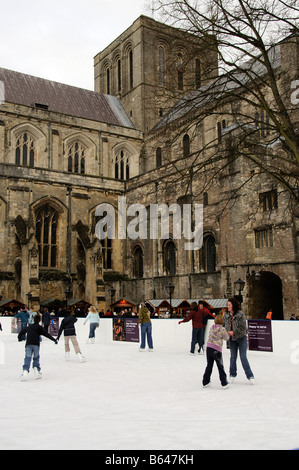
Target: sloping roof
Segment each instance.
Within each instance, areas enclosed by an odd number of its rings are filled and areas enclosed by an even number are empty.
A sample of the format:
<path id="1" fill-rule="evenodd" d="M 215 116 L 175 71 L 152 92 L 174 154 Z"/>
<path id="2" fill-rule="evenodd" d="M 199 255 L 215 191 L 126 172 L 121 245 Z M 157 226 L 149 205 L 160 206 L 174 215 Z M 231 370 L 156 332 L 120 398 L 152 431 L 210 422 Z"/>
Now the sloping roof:
<path id="1" fill-rule="evenodd" d="M 4 84 L 4 96 L 5 102 L 8 102 L 32 107 L 36 107 L 36 103 L 45 107 L 45 109 L 59 113 L 125 127 L 135 128 L 119 99 L 116 97 L 72 86 L 9 70 L 0 67 L 0 79 Z"/>

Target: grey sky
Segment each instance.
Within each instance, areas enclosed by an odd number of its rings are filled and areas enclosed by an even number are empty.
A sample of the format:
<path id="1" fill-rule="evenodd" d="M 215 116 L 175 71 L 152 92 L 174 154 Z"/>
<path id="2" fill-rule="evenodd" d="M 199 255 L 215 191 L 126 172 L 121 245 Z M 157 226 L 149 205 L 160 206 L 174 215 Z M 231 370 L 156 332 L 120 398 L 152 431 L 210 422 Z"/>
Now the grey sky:
<path id="1" fill-rule="evenodd" d="M 2 1 L 1 12 L 0 43 L 0 66 L 9 69 L 88 89 L 93 89 L 93 57 L 133 23 L 141 14 L 150 15 L 150 10 L 146 6 L 152 2 L 145 0 L 51 0 L 51 2 L 43 0 L 10 0 L 6 2 Z"/>

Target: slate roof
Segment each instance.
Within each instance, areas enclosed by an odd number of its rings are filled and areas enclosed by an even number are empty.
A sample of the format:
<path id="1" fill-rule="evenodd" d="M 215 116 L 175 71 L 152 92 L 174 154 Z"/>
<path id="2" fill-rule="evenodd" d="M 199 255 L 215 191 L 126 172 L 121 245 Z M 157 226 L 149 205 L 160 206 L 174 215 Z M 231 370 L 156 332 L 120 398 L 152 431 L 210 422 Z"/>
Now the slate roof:
<path id="1" fill-rule="evenodd" d="M 72 116 L 124 127 L 135 128 L 133 124 L 119 99 L 116 97 L 72 86 L 41 78 L 22 73 L 0 68 L 0 79 L 4 84 L 4 98 L 6 102 L 33 107 L 45 107 L 47 110 Z"/>

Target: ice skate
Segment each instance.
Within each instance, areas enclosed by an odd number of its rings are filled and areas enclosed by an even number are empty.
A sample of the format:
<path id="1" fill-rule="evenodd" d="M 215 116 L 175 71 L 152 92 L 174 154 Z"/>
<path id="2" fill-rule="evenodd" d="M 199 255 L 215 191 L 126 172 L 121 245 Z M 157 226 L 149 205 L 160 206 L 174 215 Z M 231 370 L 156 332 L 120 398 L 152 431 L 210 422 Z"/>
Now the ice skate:
<path id="1" fill-rule="evenodd" d="M 20 375 L 20 380 L 22 381 L 26 381 L 28 376 L 28 372 L 27 370 L 23 370 L 23 372 L 21 376 Z"/>
<path id="2" fill-rule="evenodd" d="M 71 353 L 67 352 L 65 354 L 65 360 L 68 361 L 70 360 L 70 354 Z"/>
<path id="3" fill-rule="evenodd" d="M 254 377 L 251 377 L 248 379 L 250 384 L 253 385 L 255 384 L 255 380 Z"/>
<path id="4" fill-rule="evenodd" d="M 39 369 L 35 367 L 34 369 L 34 373 L 35 379 L 41 379 L 42 377 L 42 373 L 38 370 Z"/>
<path id="5" fill-rule="evenodd" d="M 77 358 L 78 356 L 79 360 L 81 363 L 86 362 L 86 358 L 80 353 L 77 353 Z"/>

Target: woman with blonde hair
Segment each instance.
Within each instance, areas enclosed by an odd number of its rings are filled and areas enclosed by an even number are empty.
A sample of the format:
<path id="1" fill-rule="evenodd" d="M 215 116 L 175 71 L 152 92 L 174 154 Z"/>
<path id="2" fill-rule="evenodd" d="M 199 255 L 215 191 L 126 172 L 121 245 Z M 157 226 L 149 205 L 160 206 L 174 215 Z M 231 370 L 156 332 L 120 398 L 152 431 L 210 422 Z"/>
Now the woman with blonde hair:
<path id="1" fill-rule="evenodd" d="M 90 320 L 90 324 L 89 337 L 86 343 L 94 343 L 95 341 L 95 331 L 98 326 L 99 326 L 100 320 L 99 314 L 94 306 L 90 306 L 88 314 L 84 322 L 84 326 L 88 320 L 89 322 Z"/>

